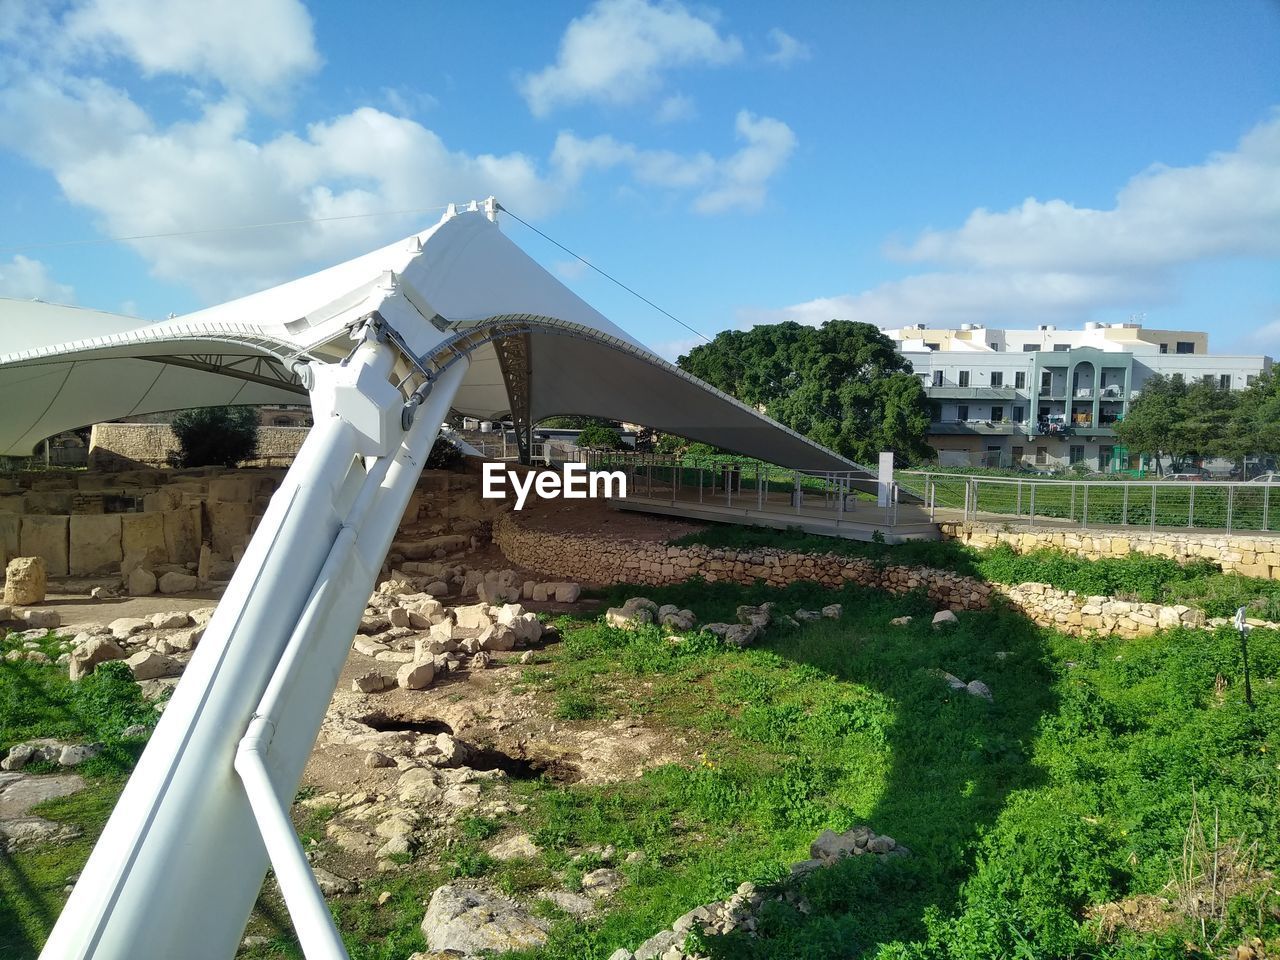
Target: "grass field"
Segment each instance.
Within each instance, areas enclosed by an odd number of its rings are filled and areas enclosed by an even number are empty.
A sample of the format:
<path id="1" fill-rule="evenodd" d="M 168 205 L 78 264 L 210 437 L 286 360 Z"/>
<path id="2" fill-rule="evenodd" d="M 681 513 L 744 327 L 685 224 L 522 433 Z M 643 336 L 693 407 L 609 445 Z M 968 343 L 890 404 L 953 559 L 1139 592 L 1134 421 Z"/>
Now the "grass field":
<path id="1" fill-rule="evenodd" d="M 979 475 L 976 485 L 976 500 L 969 509 L 1028 521 L 1032 518 L 1068 520 L 1095 525 L 1123 524 L 1150 527 L 1154 512 L 1155 526 L 1196 529 L 1226 529 L 1245 531 L 1280 531 L 1280 491 L 1265 484 L 1224 485 L 1200 483 L 1153 483 L 1149 481 L 1019 479 Z M 966 501 L 966 475 L 930 474 L 934 492 L 933 501 L 938 508 L 964 509 Z M 900 472 L 895 477 L 902 488 L 925 498 L 929 492 L 924 474 Z"/>
<path id="2" fill-rule="evenodd" d="M 34 958 L 65 901 L 64 886 L 82 867 L 115 802 L 127 776 L 145 745 L 146 737 L 123 737 L 126 728 L 135 724 L 153 727 L 158 717 L 152 704 L 144 700 L 124 663 L 107 663 L 78 684 L 69 682 L 65 666 L 0 660 L 0 756 L 15 743 L 39 737 L 104 744 L 103 751 L 76 768 L 90 784 L 85 791 L 44 803 L 33 810 L 36 815 L 78 826 L 83 832 L 79 839 L 66 844 L 49 845 L 33 851 L 9 854 L 0 849 L 0 958 Z M 49 635 L 39 643 L 44 652 L 57 657 L 59 638 Z M 0 638 L 0 653 L 22 645 L 10 637 Z M 45 772 L 39 764 L 27 767 L 30 772 Z"/>
<path id="3" fill-rule="evenodd" d="M 704 946 L 715 960 L 873 957 L 885 960 L 1216 957 L 1247 935 L 1280 949 L 1280 902 L 1262 870 L 1280 867 L 1280 635 L 1259 629 L 1251 635 L 1255 711 L 1243 704 L 1237 644 L 1232 632 L 1174 631 L 1132 641 L 1079 641 L 1041 630 L 1007 609 L 961 614 L 958 627 L 935 633 L 924 598 L 800 584 L 779 590 L 695 582 L 672 588 L 614 588 L 610 604 L 636 594 L 693 608 L 702 620 L 731 619 L 738 603 L 777 599 L 785 610 L 842 602 L 844 618 L 771 629 L 760 646 L 735 651 L 699 634 L 678 643 L 650 629 L 631 634 L 584 621 L 562 620 L 563 643 L 546 649 L 515 678 L 567 723 L 598 724 L 631 717 L 682 740 L 690 760 L 612 786 L 563 786 L 547 780 L 512 783 L 530 809 L 510 821 L 464 820 L 456 844 L 358 896 L 335 899 L 333 909 L 355 960 L 400 960 L 425 946 L 417 926 L 432 888 L 450 878 L 471 878 L 524 898 L 543 886 L 574 888 L 595 861 L 572 862 L 573 851 L 604 843 L 645 857 L 622 868 L 628 881 L 599 919 L 574 920 L 542 904 L 553 925 L 549 944 L 523 960 L 604 960 L 618 946 L 634 947 L 697 904 L 725 897 L 743 880 L 780 883 L 820 830 L 866 824 L 908 846 L 914 855 L 900 859 L 855 858 L 796 883 L 811 908 L 807 915 L 779 905 L 762 914 L 760 938 L 732 934 Z M 5 859 L 0 891 L 0 955 L 30 957 L 61 904 L 61 883 L 78 868 L 120 782 L 104 770 L 91 791 L 47 806 L 45 815 L 74 818 L 88 830 L 78 843 Z M 67 691 L 40 666 L 0 664 L 0 706 L 29 695 L 51 699 L 47 709 L 22 705 L 29 719 L 3 728 L 9 739 L 80 716 L 85 737 L 108 737 L 124 720 L 148 709 L 119 690 L 105 710 L 70 709 Z M 1220 852 L 1251 864 L 1222 907 L 1177 910 L 1179 873 L 1193 816 L 1218 826 Z M 1165 896 L 1176 904 L 1140 932 L 1089 919 L 1089 908 L 1141 895 Z M 534 859 L 498 863 L 484 852 L 506 826 L 530 831 L 542 851 Z M 252 956 L 296 956 L 283 915 L 265 899 L 259 906 L 281 932 Z M 952 690 L 932 673 L 939 669 L 991 685 L 993 704 Z M 886 625 L 902 613 L 917 618 L 904 629 Z M 372 900 L 380 889 L 392 895 L 381 908 Z"/>

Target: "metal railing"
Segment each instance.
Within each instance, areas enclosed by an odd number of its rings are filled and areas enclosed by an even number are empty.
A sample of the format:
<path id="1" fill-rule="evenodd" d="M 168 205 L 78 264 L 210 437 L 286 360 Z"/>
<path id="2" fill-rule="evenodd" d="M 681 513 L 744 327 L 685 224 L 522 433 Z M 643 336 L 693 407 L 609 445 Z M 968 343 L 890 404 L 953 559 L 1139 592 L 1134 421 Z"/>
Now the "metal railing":
<path id="1" fill-rule="evenodd" d="M 842 523 L 873 524 L 891 527 L 899 524 L 899 489 L 897 483 L 888 484 L 883 497 L 869 493 L 868 486 L 874 488 L 875 478 L 863 471 L 809 471 L 790 469 L 750 459 L 722 459 L 706 460 L 655 454 L 595 450 L 586 452 L 585 460 L 590 470 L 621 470 L 627 479 L 627 499 L 661 502 L 671 505 L 712 505 L 770 514 L 832 520 L 838 528 Z"/>
<path id="2" fill-rule="evenodd" d="M 1071 480 L 973 476 L 909 471 L 898 475 L 902 487 L 922 496 L 931 519 L 937 519 L 938 511 L 959 511 L 964 521 L 986 520 L 1102 527 L 1145 527 L 1149 529 L 1212 529 L 1230 532 L 1280 532 L 1279 485 L 1269 483 Z"/>

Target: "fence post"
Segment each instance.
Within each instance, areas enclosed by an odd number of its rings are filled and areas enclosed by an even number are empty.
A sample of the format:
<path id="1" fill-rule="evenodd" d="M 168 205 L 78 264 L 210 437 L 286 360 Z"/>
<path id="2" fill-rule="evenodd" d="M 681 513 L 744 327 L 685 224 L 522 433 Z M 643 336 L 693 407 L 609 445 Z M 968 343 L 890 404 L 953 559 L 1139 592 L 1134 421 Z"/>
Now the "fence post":
<path id="1" fill-rule="evenodd" d="M 1028 520 L 1028 527 L 1032 526 L 1034 522 L 1036 484 L 1033 480 L 1031 484 Z"/>
<path id="2" fill-rule="evenodd" d="M 1127 526 L 1127 515 L 1129 492 L 1129 485 L 1127 481 L 1122 484 L 1122 526 Z"/>
<path id="3" fill-rule="evenodd" d="M 1017 494 L 1015 510 L 1015 517 L 1020 517 L 1021 511 L 1023 487 L 1023 481 L 1019 477 L 1017 485 Z"/>
<path id="4" fill-rule="evenodd" d="M 1074 521 L 1074 513 L 1076 502 L 1076 484 L 1073 480 L 1071 483 L 1071 494 L 1069 520 Z"/>
<path id="5" fill-rule="evenodd" d="M 1235 487 L 1236 486 L 1232 485 L 1228 487 L 1227 510 L 1227 532 L 1229 535 L 1232 531 L 1233 510 Z"/>
<path id="6" fill-rule="evenodd" d="M 1194 527 L 1194 511 L 1195 487 L 1193 483 L 1189 488 L 1188 527 L 1189 529 Z"/>
<path id="7" fill-rule="evenodd" d="M 1082 518 L 1082 527 L 1087 526 L 1088 522 L 1087 515 L 1088 511 L 1089 489 L 1089 484 L 1085 483 L 1083 487 Z"/>
<path id="8" fill-rule="evenodd" d="M 1263 483 L 1263 501 L 1262 528 L 1264 532 L 1269 532 L 1269 522 L 1268 518 L 1269 508 L 1269 483 Z"/>
<path id="9" fill-rule="evenodd" d="M 1156 523 L 1157 486 L 1153 482 L 1151 489 L 1151 503 L 1150 526 L 1151 531 L 1154 532 Z"/>

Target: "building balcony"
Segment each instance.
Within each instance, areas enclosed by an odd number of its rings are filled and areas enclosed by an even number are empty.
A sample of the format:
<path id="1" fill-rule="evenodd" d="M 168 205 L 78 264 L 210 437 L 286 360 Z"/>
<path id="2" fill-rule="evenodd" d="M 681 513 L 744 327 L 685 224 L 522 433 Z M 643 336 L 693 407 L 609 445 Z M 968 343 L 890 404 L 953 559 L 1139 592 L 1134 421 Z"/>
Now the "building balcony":
<path id="1" fill-rule="evenodd" d="M 1022 423 L 994 421 L 967 420 L 965 421 L 941 421 L 931 422 L 928 429 L 929 434 L 944 436 L 968 435 L 973 436 L 1016 436 L 1027 435 L 1026 425 Z"/>

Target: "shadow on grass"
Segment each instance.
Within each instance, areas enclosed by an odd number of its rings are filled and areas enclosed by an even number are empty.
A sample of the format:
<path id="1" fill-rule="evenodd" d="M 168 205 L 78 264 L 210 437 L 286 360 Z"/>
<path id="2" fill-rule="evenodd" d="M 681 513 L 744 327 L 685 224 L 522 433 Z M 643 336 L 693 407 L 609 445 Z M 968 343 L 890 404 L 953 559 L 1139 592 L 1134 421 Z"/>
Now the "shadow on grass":
<path id="1" fill-rule="evenodd" d="M 841 831 L 862 823 L 910 848 L 912 856 L 899 858 L 856 857 L 785 884 L 809 902 L 807 914 L 780 903 L 763 907 L 757 937 L 735 934 L 707 939 L 703 950 L 716 960 L 747 958 L 846 958 L 873 955 L 879 947 L 924 939 L 927 912 L 952 913 L 963 881 L 972 873 L 976 842 L 994 823 L 1011 792 L 1036 787 L 1044 775 L 1027 761 L 1040 720 L 1058 710 L 1041 630 L 1020 615 L 1004 609 L 960 614 L 959 625 L 936 631 L 931 628 L 932 606 L 922 595 L 895 596 L 851 586 L 837 592 L 809 583 L 778 590 L 696 582 L 669 588 L 621 588 L 610 593 L 610 602 L 635 594 L 696 609 L 701 620 L 733 620 L 737 603 L 776 600 L 782 613 L 842 601 L 846 616 L 793 629 L 775 628 L 749 656 L 758 659 L 772 653 L 784 663 L 802 665 L 816 683 L 831 679 L 855 686 L 864 700 L 838 704 L 829 723 L 830 758 L 839 759 L 842 737 L 882 737 L 885 767 L 866 769 L 866 780 L 879 779 L 882 787 L 872 795 L 858 788 L 858 776 L 832 765 L 824 750 L 812 751 L 802 764 L 809 794 L 795 810 L 810 839 L 825 827 Z M 755 691 L 742 716 L 767 724 L 795 709 L 764 686 Z M 937 672 L 986 681 L 994 693 L 994 703 L 950 688 Z M 907 613 L 915 618 L 907 627 L 889 627 L 888 620 Z"/>

